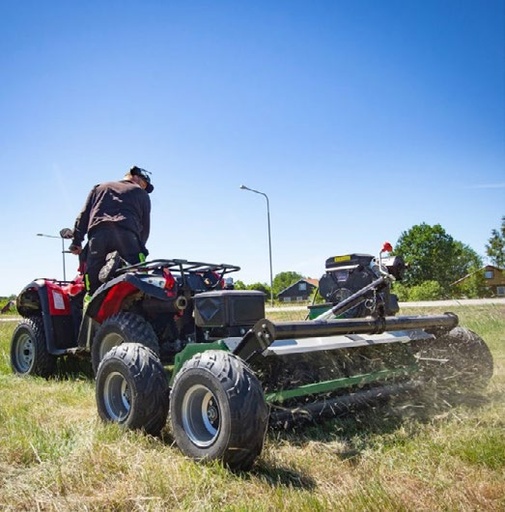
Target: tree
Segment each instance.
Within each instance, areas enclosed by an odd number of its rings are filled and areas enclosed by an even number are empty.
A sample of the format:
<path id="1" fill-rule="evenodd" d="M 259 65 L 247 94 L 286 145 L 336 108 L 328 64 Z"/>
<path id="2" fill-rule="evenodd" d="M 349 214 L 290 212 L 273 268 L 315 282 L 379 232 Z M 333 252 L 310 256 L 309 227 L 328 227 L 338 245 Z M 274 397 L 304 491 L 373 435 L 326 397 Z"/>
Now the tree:
<path id="1" fill-rule="evenodd" d="M 270 287 L 264 283 L 256 282 L 258 283 L 253 283 L 246 286 L 248 290 L 252 290 L 261 291 L 267 295 L 268 296 L 270 296 Z"/>
<path id="2" fill-rule="evenodd" d="M 503 216 L 500 230 L 493 229 L 491 238 L 489 240 L 489 244 L 486 245 L 486 254 L 490 257 L 492 264 L 500 268 L 505 268 L 505 216 Z"/>
<path id="3" fill-rule="evenodd" d="M 287 288 L 301 279 L 303 279 L 302 275 L 296 272 L 292 271 L 286 271 L 278 274 L 274 277 L 273 284 L 273 293 L 276 298 L 280 292 Z"/>
<path id="4" fill-rule="evenodd" d="M 395 247 L 395 254 L 402 256 L 409 267 L 405 275 L 404 284 L 408 287 L 418 286 L 428 281 L 436 281 L 440 286 L 440 293 L 444 296 L 450 295 L 451 291 L 450 285 L 464 276 L 482 267 L 482 260 L 475 251 L 468 246 L 456 240 L 445 231 L 440 224 L 432 226 L 422 222 L 422 224 L 413 226 L 410 230 L 402 233 Z"/>
<path id="5" fill-rule="evenodd" d="M 238 281 L 234 281 L 234 289 L 237 290 L 246 290 L 247 288 L 244 282 L 240 280 L 236 280 Z"/>

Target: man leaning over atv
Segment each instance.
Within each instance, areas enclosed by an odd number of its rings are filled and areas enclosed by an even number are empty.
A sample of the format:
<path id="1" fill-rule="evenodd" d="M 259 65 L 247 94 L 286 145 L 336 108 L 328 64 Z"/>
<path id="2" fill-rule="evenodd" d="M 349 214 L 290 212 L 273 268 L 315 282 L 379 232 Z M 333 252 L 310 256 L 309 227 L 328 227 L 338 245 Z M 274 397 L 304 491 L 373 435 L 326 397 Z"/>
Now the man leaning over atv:
<path id="1" fill-rule="evenodd" d="M 68 251 L 81 256 L 83 239 L 87 236 L 88 242 L 86 253 L 82 255 L 85 259 L 85 282 L 88 296 L 92 295 L 101 284 L 99 277 L 100 270 L 105 264 L 107 255 L 116 250 L 120 257 L 130 264 L 138 263 L 145 260 L 148 253 L 145 245 L 149 237 L 151 204 L 149 195 L 154 189 L 148 171 L 135 166 L 128 171 L 122 180 L 113 182 L 108 182 L 96 185 L 90 192 L 83 208 L 76 220 L 73 233 L 73 239 Z"/>

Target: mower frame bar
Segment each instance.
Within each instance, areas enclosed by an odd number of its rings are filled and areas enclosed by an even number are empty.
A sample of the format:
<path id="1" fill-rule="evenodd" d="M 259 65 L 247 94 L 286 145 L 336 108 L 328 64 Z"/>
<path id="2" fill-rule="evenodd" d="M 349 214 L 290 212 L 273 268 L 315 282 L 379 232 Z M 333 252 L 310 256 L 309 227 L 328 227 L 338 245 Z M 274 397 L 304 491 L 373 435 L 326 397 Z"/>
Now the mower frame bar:
<path id="1" fill-rule="evenodd" d="M 367 318 L 341 319 L 308 322 L 304 321 L 274 323 L 266 319 L 259 320 L 245 335 L 233 352 L 243 360 L 247 361 L 256 354 L 262 353 L 266 350 L 277 340 L 282 340 L 302 338 L 311 338 L 338 335 L 361 334 L 379 334 L 390 331 L 425 329 L 437 332 L 449 331 L 458 325 L 458 316 L 449 312 L 441 315 Z"/>

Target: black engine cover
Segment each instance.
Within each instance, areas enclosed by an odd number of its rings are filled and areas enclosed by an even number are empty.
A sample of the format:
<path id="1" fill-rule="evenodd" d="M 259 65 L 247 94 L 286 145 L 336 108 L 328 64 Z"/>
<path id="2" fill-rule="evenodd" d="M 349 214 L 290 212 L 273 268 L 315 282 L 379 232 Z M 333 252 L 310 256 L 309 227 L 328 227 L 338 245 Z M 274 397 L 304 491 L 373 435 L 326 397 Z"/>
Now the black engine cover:
<path id="1" fill-rule="evenodd" d="M 363 254 L 351 254 L 349 255 L 331 257 L 326 260 L 326 272 L 319 281 L 319 293 L 327 302 L 336 305 L 375 281 L 380 275 L 374 262 L 374 256 Z M 363 302 L 346 312 L 343 316 L 348 317 L 362 317 L 372 315 L 393 315 L 399 311 L 396 296 L 390 294 L 389 286 L 384 286 L 379 290 L 370 290 L 364 297 Z M 401 258 L 394 258 L 385 268 L 398 279 L 404 268 L 398 268 L 402 262 Z"/>

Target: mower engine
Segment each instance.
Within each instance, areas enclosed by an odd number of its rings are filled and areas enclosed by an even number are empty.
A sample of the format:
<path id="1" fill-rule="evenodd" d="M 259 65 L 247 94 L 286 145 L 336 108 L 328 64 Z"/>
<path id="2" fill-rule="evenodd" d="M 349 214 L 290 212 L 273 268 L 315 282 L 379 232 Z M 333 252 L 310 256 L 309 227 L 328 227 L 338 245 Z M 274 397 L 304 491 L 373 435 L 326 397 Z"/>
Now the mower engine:
<path id="1" fill-rule="evenodd" d="M 398 256 L 377 259 L 371 255 L 363 254 L 352 254 L 328 258 L 325 263 L 326 272 L 321 278 L 319 284 L 319 292 L 329 305 L 335 306 L 345 300 L 369 286 L 371 288 L 364 296 L 360 303 L 343 313 L 340 317 L 353 318 L 371 316 L 391 316 L 396 314 L 399 310 L 397 297 L 391 293 L 390 285 L 391 280 L 400 280 L 402 279 L 406 266 L 402 258 Z M 390 280 L 386 280 L 377 287 L 370 286 L 383 275 L 387 275 L 393 278 Z"/>

